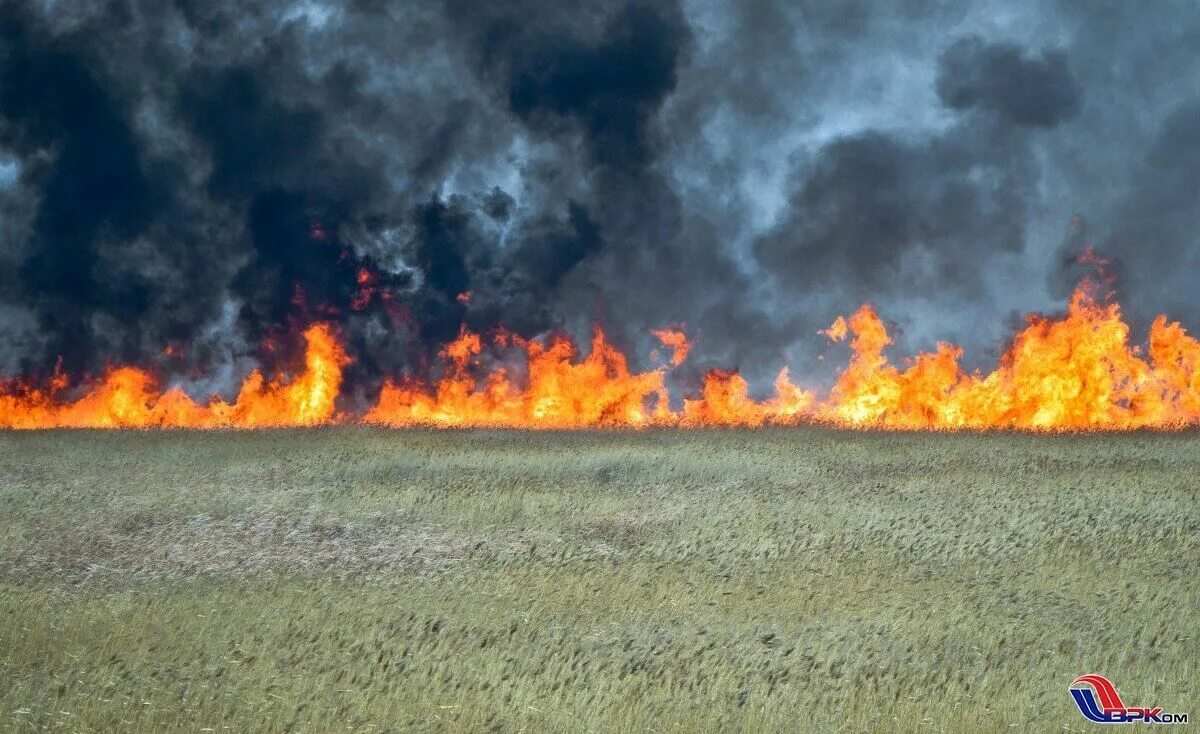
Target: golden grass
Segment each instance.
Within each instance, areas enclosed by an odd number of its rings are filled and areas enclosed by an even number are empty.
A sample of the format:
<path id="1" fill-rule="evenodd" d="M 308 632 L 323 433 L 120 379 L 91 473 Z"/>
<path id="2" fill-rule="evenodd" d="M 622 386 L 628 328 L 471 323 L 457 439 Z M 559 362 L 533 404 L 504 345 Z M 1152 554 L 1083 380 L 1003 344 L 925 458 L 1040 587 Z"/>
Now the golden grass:
<path id="1" fill-rule="evenodd" d="M 1065 688 L 1080 673 L 1099 672 L 1113 680 L 1129 703 L 1200 714 L 1200 436 L 1194 433 L 1067 436 L 857 433 L 813 429 L 620 433 L 402 432 L 349 428 L 249 433 L 64 432 L 0 435 L 0 730 L 128 731 L 720 731 L 743 730 L 915 731 L 1085 730 Z"/>

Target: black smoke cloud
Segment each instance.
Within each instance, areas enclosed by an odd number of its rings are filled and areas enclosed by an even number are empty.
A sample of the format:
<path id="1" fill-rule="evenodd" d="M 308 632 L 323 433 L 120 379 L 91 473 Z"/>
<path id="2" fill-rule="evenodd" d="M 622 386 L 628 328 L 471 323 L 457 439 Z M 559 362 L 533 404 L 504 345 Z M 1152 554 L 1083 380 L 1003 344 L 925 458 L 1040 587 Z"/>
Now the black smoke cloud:
<path id="1" fill-rule="evenodd" d="M 907 138 L 872 129 L 833 138 L 794 177 L 786 215 L 753 244 L 757 261 L 786 288 L 805 292 L 838 291 L 828 285 L 854 286 L 851 298 L 949 298 L 966 302 L 987 299 L 990 262 L 997 256 L 1018 256 L 1027 244 L 1026 224 L 1036 201 L 1039 179 L 1035 156 L 1039 140 L 1029 129 L 1050 128 L 1076 114 L 1080 93 L 1060 53 L 1047 53 L 1029 60 L 1012 43 L 988 44 L 975 35 L 953 43 L 937 60 L 936 91 L 939 102 L 953 116 L 940 131 Z M 850 300 L 842 300 L 841 309 L 853 308 Z"/>
<path id="2" fill-rule="evenodd" d="M 1044 51 L 1036 58 L 1028 57 L 1020 46 L 1009 43 L 989 44 L 976 35 L 954 43 L 942 56 L 937 84 L 938 96 L 946 106 L 960 110 L 978 108 L 996 114 L 1009 123 L 1020 126 L 1050 127 L 1077 114 L 1079 106 L 1079 91 L 1066 63 L 1064 53 Z"/>
<path id="3" fill-rule="evenodd" d="M 463 325 L 482 330 L 500 324 L 530 336 L 561 328 L 582 335 L 596 319 L 637 355 L 649 352 L 648 328 L 682 323 L 698 342 L 686 382 L 708 366 L 737 367 L 762 380 L 788 360 L 803 373 L 822 349 L 814 330 L 868 299 L 906 325 L 902 347 L 925 347 L 938 337 L 994 348 L 1019 310 L 1058 308 L 1077 270 L 1072 253 L 1087 243 L 1119 262 L 1121 294 L 1138 320 L 1164 308 L 1191 324 L 1195 310 L 1199 63 L 1192 52 L 1200 24 L 1194 11 L 1016 4 L 1001 16 L 986 3 L 722 3 L 622 0 L 571 7 L 539 0 L 494 5 L 464 2 L 92 2 L 9 0 L 0 23 L 0 372 L 45 374 L 60 357 L 66 370 L 88 372 L 115 361 L 155 361 L 167 373 L 238 376 L 253 363 L 276 359 L 267 342 L 295 351 L 299 326 L 317 318 L 336 322 L 352 352 L 351 388 L 364 401 L 383 377 L 426 367 L 430 355 Z M 158 357 L 167 344 L 183 345 L 183 359 Z"/>
<path id="4" fill-rule="evenodd" d="M 15 264 L 5 291 L 17 294 L 18 303 L 32 303 L 38 314 L 38 326 L 50 340 L 49 347 L 74 363 L 103 345 L 128 353 L 128 338 L 107 345 L 85 326 L 97 311 L 118 320 L 136 321 L 146 314 L 148 292 L 154 284 L 120 267 L 106 273 L 101 241 L 128 242 L 146 233 L 161 203 L 154 175 L 141 159 L 136 136 L 123 115 L 125 102 L 92 73 L 88 60 L 74 48 L 77 42 L 72 37 L 52 38 L 20 16 L 7 17 L 0 28 L 4 42 L 3 66 L 0 70 L 0 108 L 4 109 L 6 142 L 22 160 L 25 182 L 38 192 L 27 214 L 31 220 L 23 259 Z M 54 160 L 42 159 L 48 151 Z"/>

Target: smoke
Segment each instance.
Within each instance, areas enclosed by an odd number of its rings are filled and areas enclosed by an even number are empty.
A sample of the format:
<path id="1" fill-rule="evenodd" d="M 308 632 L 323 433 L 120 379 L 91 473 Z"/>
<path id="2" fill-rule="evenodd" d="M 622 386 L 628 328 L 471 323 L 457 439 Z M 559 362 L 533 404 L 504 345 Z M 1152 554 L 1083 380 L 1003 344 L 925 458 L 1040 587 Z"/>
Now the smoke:
<path id="1" fill-rule="evenodd" d="M 819 328 L 866 300 L 903 325 L 901 348 L 927 347 L 935 338 L 994 348 L 1010 327 L 1012 312 L 1057 307 L 1075 275 L 1072 253 L 1087 243 L 1119 263 L 1121 295 L 1138 320 L 1164 309 L 1189 322 L 1196 312 L 1200 80 L 1200 17 L 1191 6 L 1142 8 L 1116 3 L 1086 10 L 1030 1 L 998 10 L 988 3 L 710 3 L 699 0 L 619 0 L 578 7 L 537 0 L 483 5 L 462 0 L 232 3 L 8 0 L 0 21 L 0 372 L 95 371 L 114 361 L 154 362 L 171 377 L 209 375 L 202 388 L 228 387 L 252 364 L 293 358 L 300 325 L 317 318 L 335 322 L 355 360 L 347 379 L 364 400 L 386 376 L 427 369 L 429 356 L 462 327 L 583 333 L 595 319 L 635 354 L 649 351 L 651 327 L 682 324 L 697 344 L 681 380 L 694 380 L 707 367 L 740 368 L 758 382 L 789 361 L 797 373 L 818 369 Z"/>
<path id="2" fill-rule="evenodd" d="M 1018 45 L 1007 43 L 987 43 L 979 36 L 970 36 L 954 43 L 942 55 L 936 87 L 938 95 L 945 106 L 957 110 L 978 109 L 993 114 L 1011 125 L 1034 127 L 1051 127 L 1077 114 L 1080 102 L 1076 84 L 1067 66 L 1064 53 L 1044 50 L 1037 58 L 1029 58 Z"/>

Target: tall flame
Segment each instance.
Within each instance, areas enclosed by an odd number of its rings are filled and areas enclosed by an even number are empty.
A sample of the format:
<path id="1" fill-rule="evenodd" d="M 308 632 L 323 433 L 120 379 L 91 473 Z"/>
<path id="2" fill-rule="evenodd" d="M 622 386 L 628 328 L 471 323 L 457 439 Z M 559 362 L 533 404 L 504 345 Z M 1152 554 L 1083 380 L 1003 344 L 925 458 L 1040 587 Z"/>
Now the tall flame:
<path id="1" fill-rule="evenodd" d="M 306 344 L 304 368 L 289 381 L 278 375 L 269 380 L 257 369 L 245 379 L 233 404 L 215 397 L 205 406 L 196 402 L 177 386 L 160 393 L 156 379 L 146 370 L 127 366 L 111 369 L 74 402 L 59 399 L 68 382 L 58 375 L 46 391 L 17 384 L 0 393 L 0 428 L 134 428 L 167 427 L 190 428 L 308 426 L 330 422 L 334 418 L 335 404 L 341 385 L 343 368 L 349 359 L 328 325 L 317 323 L 303 332 Z"/>
<path id="2" fill-rule="evenodd" d="M 389 383 L 364 421 L 395 426 L 489 426 L 536 428 L 673 425 L 686 427 L 787 425 L 808 422 L 847 427 L 937 430 L 980 429 L 1065 430 L 1119 430 L 1180 427 L 1200 422 L 1200 342 L 1161 315 L 1151 327 L 1148 360 L 1129 340 L 1129 330 L 1117 305 L 1097 302 L 1095 286 L 1088 282 L 1074 293 L 1063 318 L 1031 317 L 990 374 L 968 373 L 959 366 L 962 348 L 942 343 L 932 353 L 917 354 L 902 368 L 892 365 L 884 351 L 893 343 L 880 316 L 867 304 L 848 318 L 840 317 L 824 333 L 832 342 L 851 338 L 851 360 L 824 399 L 792 383 L 785 367 L 778 375 L 773 395 L 759 401 L 751 397 L 747 381 L 736 372 L 713 370 L 706 375 L 698 395 L 684 398 L 681 410 L 671 410 L 663 368 L 639 374 L 630 373 L 624 356 L 605 341 L 603 331 L 596 330 L 590 355 L 577 364 L 574 345 L 560 336 L 545 346 L 535 341 L 520 343 L 527 352 L 528 377 L 522 390 L 501 367 L 475 378 L 471 365 L 483 349 L 480 336 L 466 331 L 441 354 L 451 362 L 445 376 L 430 387 L 411 380 Z M 684 362 L 690 346 L 682 332 L 664 329 L 653 333 L 672 350 L 672 366 Z"/>
<path id="3" fill-rule="evenodd" d="M 962 348 L 940 343 L 934 353 L 918 354 L 904 371 L 890 365 L 882 350 L 892 342 L 874 309 L 864 305 L 848 321 L 853 357 L 828 397 L 815 414 L 818 419 L 844 425 L 918 429 L 1005 428 L 1044 430 L 1122 429 L 1182 426 L 1200 421 L 1200 344 L 1179 325 L 1160 315 L 1151 326 L 1149 360 L 1128 343 L 1129 331 L 1117 304 L 1098 304 L 1088 288 L 1080 288 L 1072 295 L 1065 318 L 1053 320 L 1031 315 L 992 373 L 985 375 L 964 373 L 958 364 Z"/>
<path id="4" fill-rule="evenodd" d="M 709 371 L 697 392 L 674 404 L 667 388 L 667 371 L 685 362 L 691 345 L 681 329 L 664 329 L 653 333 L 670 351 L 669 364 L 644 372 L 631 371 L 626 356 L 596 327 L 586 356 L 566 336 L 527 340 L 501 330 L 487 344 L 481 335 L 465 330 L 441 350 L 441 377 L 429 384 L 408 376 L 386 382 L 376 403 L 357 421 L 391 426 L 492 427 L 532 429 L 754 426 L 812 423 L 849 427 L 936 430 L 985 429 L 1050 430 L 1120 430 L 1200 425 L 1200 342 L 1161 315 L 1152 324 L 1146 350 L 1132 344 L 1118 304 L 1106 302 L 1086 283 L 1072 295 L 1065 315 L 1055 319 L 1032 315 L 990 373 L 967 372 L 959 365 L 963 349 L 946 343 L 895 366 L 884 353 L 893 342 L 877 312 L 867 304 L 822 332 L 832 341 L 849 340 L 850 360 L 823 398 L 793 383 L 786 367 L 779 372 L 772 395 L 756 400 L 744 378 L 735 371 Z M 96 383 L 69 389 L 67 378 L 59 373 L 43 389 L 15 379 L 0 384 L 0 428 L 100 427 L 105 428 L 310 426 L 352 419 L 336 411 L 347 355 L 330 326 L 318 322 L 305 330 L 306 352 L 303 368 L 290 377 L 251 372 L 232 404 L 215 397 L 201 405 L 177 387 L 162 392 L 151 373 L 130 365 L 111 369 Z"/>

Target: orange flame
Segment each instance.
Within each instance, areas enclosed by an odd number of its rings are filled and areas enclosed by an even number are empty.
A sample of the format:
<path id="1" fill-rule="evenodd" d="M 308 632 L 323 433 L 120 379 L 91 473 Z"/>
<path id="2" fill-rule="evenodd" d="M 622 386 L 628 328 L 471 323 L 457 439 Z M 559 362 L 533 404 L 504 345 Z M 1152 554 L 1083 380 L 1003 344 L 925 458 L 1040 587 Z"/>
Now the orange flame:
<path id="1" fill-rule="evenodd" d="M 350 305 L 353 310 L 358 311 L 362 311 L 368 307 L 377 290 L 376 283 L 377 278 L 374 275 L 368 268 L 362 267 L 357 271 L 356 278 L 356 283 L 358 287 L 358 291 L 351 297 Z"/>
<path id="2" fill-rule="evenodd" d="M 494 369 L 481 381 L 472 375 L 472 365 L 482 350 L 482 338 L 466 330 L 440 353 L 450 361 L 444 377 L 431 389 L 413 381 L 387 382 L 377 404 L 362 420 L 390 425 L 481 426 L 530 428 L 641 427 L 657 422 L 668 410 L 668 399 L 662 370 L 631 374 L 624 354 L 606 342 L 603 330 L 595 329 L 589 356 L 575 363 L 576 347 L 567 337 L 557 336 L 545 343 L 524 339 L 502 332 L 496 340 L 502 346 L 510 342 L 525 352 L 527 363 L 526 387 L 519 389 L 503 368 Z"/>
<path id="3" fill-rule="evenodd" d="M 848 327 L 846 319 L 842 316 L 838 316 L 828 329 L 818 331 L 818 333 L 824 334 L 828 339 L 834 342 L 839 342 L 844 341 L 848 333 Z"/>
<path id="4" fill-rule="evenodd" d="M 672 416 L 681 424 L 687 426 L 761 426 L 766 424 L 785 425 L 801 422 L 813 400 L 812 394 L 793 385 L 788 378 L 788 371 L 785 366 L 778 375 L 775 382 L 776 395 L 762 402 L 757 402 L 750 397 L 748 383 L 737 372 L 711 371 L 706 375 L 701 395 L 698 399 L 685 399 L 682 416 Z"/>
<path id="5" fill-rule="evenodd" d="M 134 428 L 165 427 L 191 428 L 305 426 L 327 423 L 334 419 L 335 403 L 341 386 L 342 369 L 348 362 L 344 350 L 328 325 L 315 323 L 305 331 L 306 350 L 303 370 L 286 382 L 280 375 L 268 380 L 256 369 L 242 384 L 235 402 L 227 403 L 215 396 L 207 405 L 197 404 L 178 386 L 160 393 L 155 380 L 148 371 L 126 366 L 113 369 L 75 401 L 59 400 L 67 382 L 57 377 L 46 391 L 18 385 L 0 393 L 0 428 Z"/>
<path id="6" fill-rule="evenodd" d="M 1178 325 L 1158 316 L 1151 329 L 1149 362 L 1128 344 L 1129 331 L 1116 304 L 1101 305 L 1092 299 L 1088 289 L 1080 288 L 1072 295 L 1066 316 L 1057 321 L 1030 315 L 1027 327 L 1018 334 L 994 371 L 987 375 L 963 373 L 958 364 L 962 349 L 941 343 L 933 354 L 918 354 L 904 371 L 890 365 L 882 350 L 892 342 L 875 311 L 865 305 L 849 319 L 853 357 L 814 417 L 840 425 L 911 429 L 962 429 L 1007 428 L 1041 430 L 1117 430 L 1180 427 L 1200 420 L 1200 344 Z"/>
<path id="7" fill-rule="evenodd" d="M 1200 425 L 1200 342 L 1162 315 L 1153 322 L 1146 350 L 1133 345 L 1118 305 L 1103 302 L 1103 294 L 1085 284 L 1073 294 L 1064 317 L 1030 316 L 991 373 L 965 372 L 959 364 L 963 349 L 946 343 L 895 366 L 884 353 L 893 342 L 877 312 L 867 304 L 822 332 L 835 341 L 849 339 L 850 360 L 823 398 L 793 383 L 786 368 L 779 372 L 772 395 L 756 399 L 744 377 L 735 371 L 710 371 L 696 395 L 685 396 L 674 408 L 667 386 L 667 366 L 638 373 L 597 326 L 586 356 L 565 336 L 529 340 L 499 330 L 488 345 L 480 335 L 466 330 L 441 350 L 442 376 L 430 384 L 408 377 L 386 382 L 377 401 L 358 421 L 392 426 L 491 427 L 533 429 L 755 426 L 812 423 L 849 427 L 936 430 L 1014 429 L 1019 430 L 1122 430 Z M 132 366 L 114 368 L 70 400 L 67 377 L 57 370 L 44 389 L 17 381 L 0 382 L 0 428 L 111 427 L 228 427 L 309 426 L 344 420 L 334 409 L 348 357 L 330 326 L 318 323 L 307 329 L 304 367 L 290 378 L 250 373 L 232 404 L 215 397 L 202 406 L 177 387 L 161 392 L 152 374 Z M 691 344 L 680 329 L 661 329 L 652 333 L 671 350 L 672 368 L 686 360 Z"/>
<path id="8" fill-rule="evenodd" d="M 665 346 L 669 347 L 672 351 L 671 362 L 673 366 L 679 366 L 685 361 L 690 350 L 691 346 L 684 332 L 677 329 L 664 328 L 651 332 Z"/>
<path id="9" fill-rule="evenodd" d="M 483 347 L 479 336 L 466 332 L 442 353 L 453 362 L 444 377 L 431 388 L 411 381 L 389 384 L 365 421 L 390 425 L 491 426 L 538 428 L 675 425 L 688 427 L 784 425 L 809 422 L 848 427 L 937 430 L 980 429 L 1061 430 L 1120 430 L 1179 427 L 1200 422 L 1200 342 L 1161 315 L 1151 328 L 1148 361 L 1129 341 L 1129 331 L 1116 304 L 1099 304 L 1087 283 L 1074 293 L 1065 316 L 1054 320 L 1032 315 L 991 374 L 967 373 L 958 365 L 963 349 L 946 343 L 910 359 L 902 370 L 889 362 L 884 350 L 893 342 L 877 312 L 866 304 L 848 319 L 840 317 L 823 333 L 836 342 L 851 337 L 851 359 L 824 400 L 791 382 L 786 368 L 779 373 L 772 396 L 757 401 L 738 372 L 713 371 L 706 375 L 700 394 L 683 400 L 682 411 L 671 410 L 663 369 L 639 374 L 629 373 L 624 355 L 607 343 L 602 331 L 596 330 L 590 355 L 576 364 L 574 345 L 559 336 L 546 347 L 537 342 L 517 342 L 527 350 L 528 386 L 519 389 L 502 367 L 475 378 L 470 370 Z M 690 346 L 681 331 L 661 330 L 652 333 L 673 349 L 672 365 L 679 366 Z"/>

